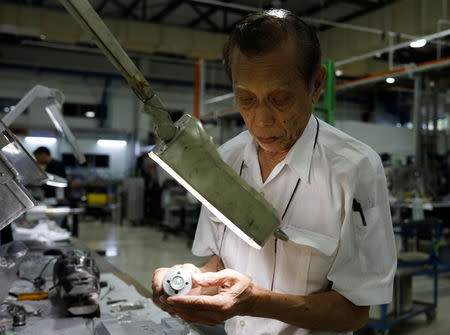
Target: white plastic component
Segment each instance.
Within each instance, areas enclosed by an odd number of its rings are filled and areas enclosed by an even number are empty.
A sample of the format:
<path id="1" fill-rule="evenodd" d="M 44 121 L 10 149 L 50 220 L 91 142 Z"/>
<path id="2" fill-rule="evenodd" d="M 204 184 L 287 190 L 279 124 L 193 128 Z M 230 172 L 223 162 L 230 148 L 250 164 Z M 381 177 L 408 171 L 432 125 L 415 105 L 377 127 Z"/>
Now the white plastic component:
<path id="1" fill-rule="evenodd" d="M 190 272 L 187 271 L 181 268 L 173 268 L 168 271 L 164 277 L 163 282 L 163 288 L 166 295 L 171 296 L 180 296 L 185 295 L 191 290 L 192 286 L 192 281 Z"/>

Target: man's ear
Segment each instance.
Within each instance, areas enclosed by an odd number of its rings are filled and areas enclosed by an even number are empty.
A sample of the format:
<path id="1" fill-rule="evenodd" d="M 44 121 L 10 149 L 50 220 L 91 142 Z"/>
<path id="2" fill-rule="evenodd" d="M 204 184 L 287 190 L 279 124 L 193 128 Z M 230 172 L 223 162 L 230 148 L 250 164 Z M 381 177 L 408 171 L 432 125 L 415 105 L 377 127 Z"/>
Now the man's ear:
<path id="1" fill-rule="evenodd" d="M 313 79 L 312 88 L 312 102 L 316 105 L 318 101 L 322 90 L 325 78 L 327 73 L 325 67 L 323 66 L 322 65 L 315 75 Z"/>

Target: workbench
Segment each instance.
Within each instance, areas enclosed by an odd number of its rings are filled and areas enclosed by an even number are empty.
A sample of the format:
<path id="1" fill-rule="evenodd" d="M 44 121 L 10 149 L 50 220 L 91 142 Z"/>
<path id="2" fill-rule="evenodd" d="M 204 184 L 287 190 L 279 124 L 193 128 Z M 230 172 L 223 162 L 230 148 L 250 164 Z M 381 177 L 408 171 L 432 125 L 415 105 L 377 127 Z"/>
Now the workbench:
<path id="1" fill-rule="evenodd" d="M 109 284 L 101 289 L 99 302 L 100 308 L 100 318 L 68 317 L 62 306 L 57 305 L 49 293 L 49 299 L 35 301 L 14 301 L 15 298 L 8 297 L 9 301 L 22 306 L 31 314 L 26 316 L 26 322 L 25 326 L 15 327 L 5 333 L 9 335 L 37 335 L 41 334 L 50 335 L 116 335 L 132 333 L 137 335 L 144 334 L 180 334 L 199 335 L 203 333 L 193 326 L 174 318 L 154 305 L 151 299 L 152 294 L 131 276 L 117 268 L 102 257 L 94 253 L 94 258 L 100 270 L 100 280 Z M 64 251 L 77 249 L 85 251 L 90 251 L 84 244 L 75 238 L 71 238 L 69 242 L 59 244 L 51 247 Z M 37 255 L 49 246 L 38 243 L 29 243 L 29 255 Z M 43 275 L 47 280 L 52 273 L 50 265 Z M 140 308 L 121 309 L 122 307 L 134 304 L 142 307 Z M 174 331 L 165 332 L 167 327 L 173 327 Z M 18 278 L 15 284 L 21 285 Z M 53 284 L 50 279 L 48 287 Z M 121 301 L 127 301 L 127 303 L 120 304 Z"/>

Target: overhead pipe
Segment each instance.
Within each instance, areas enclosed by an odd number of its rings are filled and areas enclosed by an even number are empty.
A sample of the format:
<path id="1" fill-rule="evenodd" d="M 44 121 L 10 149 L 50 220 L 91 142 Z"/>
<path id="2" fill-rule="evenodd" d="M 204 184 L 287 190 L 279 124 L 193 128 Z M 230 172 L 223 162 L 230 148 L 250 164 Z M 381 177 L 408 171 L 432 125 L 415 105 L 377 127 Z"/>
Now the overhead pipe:
<path id="1" fill-rule="evenodd" d="M 406 41 L 408 42 L 403 42 L 399 44 L 380 49 L 376 50 L 360 55 L 341 60 L 335 62 L 335 66 L 337 67 L 341 66 L 358 61 L 376 56 L 385 53 L 390 52 L 407 47 L 409 47 L 410 41 Z M 429 41 L 450 35 L 450 29 L 448 29 L 443 31 L 424 36 L 419 38 Z"/>
<path id="2" fill-rule="evenodd" d="M 102 51 L 98 48 L 88 47 L 77 45 L 62 44 L 53 42 L 41 41 L 25 40 L 21 41 L 21 45 L 45 48 L 58 50 L 78 52 L 89 53 L 93 54 L 104 55 Z M 195 64 L 196 60 L 187 58 L 186 59 L 167 56 L 148 54 L 149 53 L 127 51 L 128 55 L 133 58 L 139 58 L 143 60 L 147 60 L 172 64 L 187 65 L 191 66 Z M 208 68 L 218 69 L 222 69 L 223 65 L 219 62 L 213 62 L 209 61 L 207 64 Z"/>
<path id="3" fill-rule="evenodd" d="M 371 84 L 384 80 L 388 77 L 400 77 L 417 73 L 428 71 L 434 69 L 450 66 L 450 57 L 446 57 L 446 58 L 419 63 L 418 65 L 401 67 L 390 71 L 383 72 L 376 74 L 353 80 L 348 81 L 341 83 L 336 86 L 336 91 L 339 91 L 356 87 L 364 85 Z"/>

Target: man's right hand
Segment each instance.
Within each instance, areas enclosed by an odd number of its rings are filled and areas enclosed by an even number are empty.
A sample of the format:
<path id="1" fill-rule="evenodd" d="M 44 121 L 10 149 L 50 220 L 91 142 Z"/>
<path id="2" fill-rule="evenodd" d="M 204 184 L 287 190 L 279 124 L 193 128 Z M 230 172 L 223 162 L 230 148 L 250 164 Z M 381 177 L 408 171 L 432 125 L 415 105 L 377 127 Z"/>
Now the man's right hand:
<path id="1" fill-rule="evenodd" d="M 155 270 L 154 275 L 152 281 L 152 286 L 153 294 L 152 298 L 153 302 L 163 310 L 174 316 L 174 313 L 170 305 L 166 303 L 167 297 L 164 293 L 163 286 L 163 279 L 165 275 L 171 268 L 170 268 L 159 268 Z M 187 263 L 188 264 L 176 265 L 172 267 L 173 268 L 182 268 L 187 271 L 191 273 L 199 273 L 202 271 L 193 264 Z M 200 295 L 202 288 L 199 286 L 193 286 L 191 290 L 187 295 Z"/>

